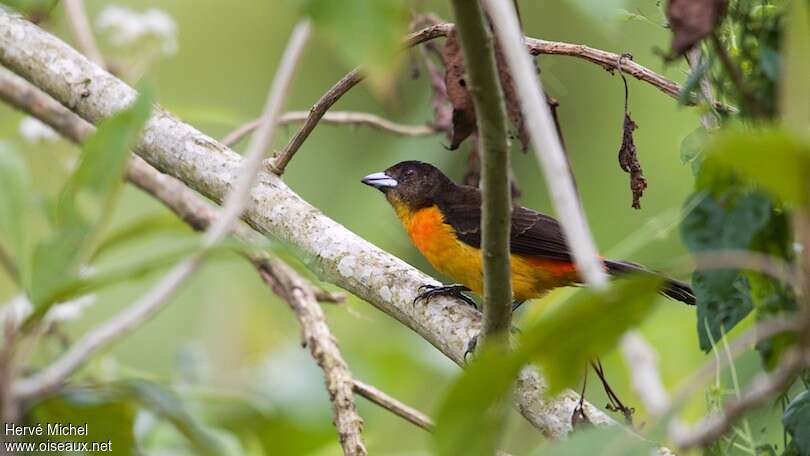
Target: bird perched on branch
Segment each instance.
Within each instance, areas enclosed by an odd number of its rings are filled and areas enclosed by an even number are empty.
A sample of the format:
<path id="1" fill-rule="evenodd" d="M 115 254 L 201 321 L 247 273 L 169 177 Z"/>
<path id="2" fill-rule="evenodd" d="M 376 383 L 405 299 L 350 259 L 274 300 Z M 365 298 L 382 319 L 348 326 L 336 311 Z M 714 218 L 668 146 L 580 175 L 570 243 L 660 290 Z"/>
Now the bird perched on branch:
<path id="1" fill-rule="evenodd" d="M 416 161 L 404 161 L 383 171 L 363 177 L 362 182 L 383 192 L 417 248 L 436 269 L 460 283 L 442 286 L 423 286 L 414 302 L 440 295 L 451 295 L 477 308 L 476 303 L 463 292 L 470 291 L 481 294 L 483 290 L 483 265 L 481 247 L 481 194 L 478 188 L 456 184 L 433 165 Z M 560 225 L 554 218 L 533 210 L 515 205 L 511 212 L 510 251 L 513 298 L 512 311 L 527 300 L 541 297 L 554 288 L 582 284 Z M 692 289 L 688 284 L 666 277 L 660 292 L 668 297 L 692 305 L 696 302 Z M 633 409 L 624 406 L 607 382 L 599 359 L 591 363 L 604 387 L 610 401 L 610 409 L 623 412 L 627 421 L 631 421 Z M 603 260 L 607 272 L 614 276 L 633 272 L 655 274 L 643 266 L 625 261 Z M 571 420 L 583 419 L 578 414 L 584 414 L 581 401 Z M 473 351 L 476 337 L 468 345 L 467 353 Z"/>
<path id="2" fill-rule="evenodd" d="M 436 269 L 459 283 L 440 287 L 424 287 L 416 300 L 425 299 L 439 295 L 452 295 L 475 307 L 475 302 L 465 295 L 465 290 L 480 294 L 483 290 L 483 268 L 481 250 L 481 194 L 478 188 L 457 185 L 433 165 L 417 161 L 405 161 L 392 166 L 383 172 L 371 174 L 362 179 L 363 183 L 383 192 L 417 248 Z M 510 247 L 512 288 L 514 299 L 513 310 L 527 300 L 541 297 L 554 288 L 580 284 L 581 280 L 560 225 L 554 218 L 528 208 L 514 205 L 511 215 Z M 695 304 L 695 297 L 689 284 L 667 278 L 660 292 L 668 297 L 691 305 Z M 635 272 L 654 273 L 640 265 L 624 261 L 604 260 L 605 269 L 611 276 Z"/>

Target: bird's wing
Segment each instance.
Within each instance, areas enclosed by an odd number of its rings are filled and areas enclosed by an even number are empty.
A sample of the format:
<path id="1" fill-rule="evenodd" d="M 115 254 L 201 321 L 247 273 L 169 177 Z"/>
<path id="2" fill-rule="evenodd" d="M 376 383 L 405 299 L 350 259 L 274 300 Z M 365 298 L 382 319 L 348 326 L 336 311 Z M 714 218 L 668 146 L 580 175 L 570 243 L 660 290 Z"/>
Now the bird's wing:
<path id="1" fill-rule="evenodd" d="M 571 256 L 559 223 L 553 218 L 539 212 L 519 206 L 514 206 L 511 217 L 510 248 L 511 253 L 548 259 L 564 261 L 572 261 Z M 440 204 L 446 222 L 453 227 L 459 240 L 469 245 L 480 248 L 481 242 L 481 217 L 480 196 L 475 198 L 468 194 L 467 197 Z"/>

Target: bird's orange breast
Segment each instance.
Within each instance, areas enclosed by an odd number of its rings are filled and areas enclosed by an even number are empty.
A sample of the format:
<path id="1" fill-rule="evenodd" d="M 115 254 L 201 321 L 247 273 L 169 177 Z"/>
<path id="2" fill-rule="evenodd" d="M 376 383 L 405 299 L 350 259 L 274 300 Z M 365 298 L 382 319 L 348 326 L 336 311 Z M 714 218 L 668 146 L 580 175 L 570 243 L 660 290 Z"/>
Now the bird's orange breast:
<path id="1" fill-rule="evenodd" d="M 443 214 L 437 206 L 433 206 L 413 211 L 398 202 L 392 201 L 397 214 L 414 244 L 429 262 L 440 272 L 480 294 L 483 290 L 483 267 L 481 249 L 469 245 L 458 239 L 452 226 L 445 222 Z M 512 254 L 511 259 L 512 285 L 515 300 L 520 301 L 539 297 L 552 288 L 570 283 L 575 273 L 574 266 L 570 263 Z"/>

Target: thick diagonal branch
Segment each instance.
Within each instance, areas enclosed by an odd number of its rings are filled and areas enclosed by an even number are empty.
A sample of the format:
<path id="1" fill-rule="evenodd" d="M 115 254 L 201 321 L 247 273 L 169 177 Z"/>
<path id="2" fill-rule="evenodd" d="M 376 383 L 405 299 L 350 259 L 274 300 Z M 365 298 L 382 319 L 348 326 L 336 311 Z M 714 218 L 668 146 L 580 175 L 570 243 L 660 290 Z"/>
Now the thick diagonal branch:
<path id="1" fill-rule="evenodd" d="M 285 241 L 311 260 L 308 264 L 325 280 L 336 284 L 367 301 L 413 330 L 458 364 L 462 364 L 467 342 L 480 329 L 480 315 L 460 301 L 448 298 L 437 298 L 425 304 L 412 305 L 419 286 L 428 283 L 437 284 L 433 279 L 364 240 L 329 218 L 303 200 L 272 173 L 261 173 L 242 218 L 259 231 Z M 85 58 L 59 40 L 18 16 L 0 10 L 0 63 L 12 69 L 88 120 L 97 122 L 127 107 L 136 97 L 134 90 Z M 157 107 L 137 145 L 136 152 L 155 167 L 178 178 L 194 189 L 215 201 L 220 201 L 232 183 L 241 163 L 239 155 Z M 547 435 L 559 437 L 571 432 L 570 416 L 579 399 L 575 393 L 569 391 L 552 400 L 544 400 L 542 396 L 545 386 L 535 370 L 527 369 L 520 375 L 516 401 L 524 416 Z M 588 417 L 597 424 L 613 421 L 588 403 Z"/>
<path id="2" fill-rule="evenodd" d="M 357 412 L 352 397 L 353 383 L 348 369 L 329 330 L 317 301 L 319 296 L 333 301 L 342 298 L 314 287 L 283 262 L 265 253 L 246 253 L 264 281 L 283 299 L 289 304 L 299 320 L 305 340 L 318 363 L 322 367 L 333 406 L 334 418 L 343 446 L 356 450 L 353 454 L 364 454 L 364 447 L 360 435 L 362 421 Z M 159 200 L 197 231 L 204 231 L 213 224 L 219 215 L 217 211 L 177 180 L 171 177 L 160 173 L 138 157 L 134 157 L 126 172 L 127 179 Z M 47 123 L 68 139 L 79 144 L 95 131 L 94 127 L 24 80 L 0 67 L 0 98 Z M 238 225 L 233 228 L 233 234 L 239 239 L 249 244 L 261 242 L 262 236 L 243 225 Z M 46 393 L 47 389 L 56 385 L 42 383 L 26 388 L 24 382 L 17 387 L 32 394 Z"/>

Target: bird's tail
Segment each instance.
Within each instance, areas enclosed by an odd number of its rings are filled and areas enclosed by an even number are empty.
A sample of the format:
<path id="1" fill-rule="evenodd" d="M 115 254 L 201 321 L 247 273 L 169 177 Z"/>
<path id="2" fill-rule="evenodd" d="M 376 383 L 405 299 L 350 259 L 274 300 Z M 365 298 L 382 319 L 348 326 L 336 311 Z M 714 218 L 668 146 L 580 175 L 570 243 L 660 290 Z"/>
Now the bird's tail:
<path id="1" fill-rule="evenodd" d="M 696 298 L 690 285 L 684 282 L 668 278 L 666 280 L 660 292 L 664 295 L 672 299 L 691 305 L 696 305 Z M 642 266 L 631 262 L 612 260 L 605 260 L 604 262 L 607 268 L 609 274 L 616 276 L 628 273 L 639 272 L 658 274 Z"/>

